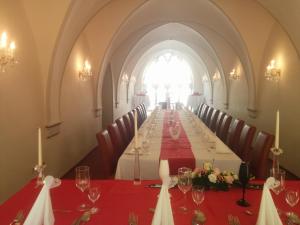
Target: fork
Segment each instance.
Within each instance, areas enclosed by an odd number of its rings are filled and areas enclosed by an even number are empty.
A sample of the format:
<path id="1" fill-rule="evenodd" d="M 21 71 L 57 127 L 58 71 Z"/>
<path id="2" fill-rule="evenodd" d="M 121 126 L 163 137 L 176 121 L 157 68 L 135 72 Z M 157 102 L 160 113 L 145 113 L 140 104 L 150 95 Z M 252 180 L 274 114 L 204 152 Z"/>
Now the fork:
<path id="1" fill-rule="evenodd" d="M 135 215 L 135 213 L 131 212 L 130 214 L 129 212 L 128 225 L 138 225 L 138 217 L 139 216 Z"/>
<path id="2" fill-rule="evenodd" d="M 14 225 L 21 224 L 21 222 L 22 222 L 24 218 L 24 214 L 22 210 L 19 210 L 16 216 L 12 222 L 11 221 L 10 225 Z"/>

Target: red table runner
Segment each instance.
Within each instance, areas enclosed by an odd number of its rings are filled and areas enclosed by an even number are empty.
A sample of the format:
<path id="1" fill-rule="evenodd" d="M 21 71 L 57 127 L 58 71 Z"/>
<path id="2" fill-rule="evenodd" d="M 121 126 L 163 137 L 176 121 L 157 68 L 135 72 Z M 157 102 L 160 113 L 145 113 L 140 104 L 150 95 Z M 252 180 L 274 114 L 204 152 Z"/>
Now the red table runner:
<path id="1" fill-rule="evenodd" d="M 150 225 L 152 220 L 153 214 L 149 209 L 155 207 L 160 189 L 146 187 L 147 184 L 156 183 L 160 181 L 142 181 L 141 185 L 135 186 L 132 181 L 110 180 L 93 180 L 90 185 L 100 187 L 101 195 L 96 205 L 100 210 L 97 214 L 93 215 L 90 221 L 85 225 L 123 225 L 128 224 L 128 216 L 130 212 L 136 213 L 139 218 L 139 225 Z M 246 195 L 246 199 L 250 202 L 251 206 L 247 208 L 240 207 L 235 203 L 241 196 L 241 189 L 237 188 L 232 188 L 227 192 L 205 191 L 205 201 L 199 206 L 200 210 L 204 212 L 207 219 L 206 225 L 228 225 L 227 216 L 231 214 L 239 217 L 242 225 L 255 225 L 257 219 L 261 197 L 261 190 L 247 190 Z M 83 195 L 75 186 L 75 180 L 63 180 L 61 186 L 51 190 L 52 205 L 54 210 L 71 210 L 71 212 L 54 211 L 55 221 L 55 225 L 71 225 L 74 220 L 82 214 L 75 209 L 82 201 Z M 10 223 L 16 215 L 19 210 L 23 210 L 26 217 L 40 190 L 35 188 L 35 181 L 32 181 L 7 201 L 0 206 L 0 224 L 6 225 Z M 188 213 L 183 213 L 180 209 L 184 202 L 183 195 L 177 187 L 169 190 L 172 197 L 171 201 L 175 225 L 190 225 L 194 210 L 197 208 L 192 200 L 190 191 L 187 194 L 187 200 L 186 204 L 189 209 Z M 289 207 L 284 198 L 284 191 L 277 196 L 272 193 L 276 206 L 284 212 L 293 211 L 300 214 L 300 206 L 299 202 L 294 208 Z M 300 186 L 300 181 L 286 181 L 286 188 L 296 188 Z M 244 213 L 246 209 L 254 213 L 250 216 Z M 286 217 L 282 216 L 284 223 Z M 86 201 L 88 201 L 86 193 L 85 195 Z"/>
<path id="2" fill-rule="evenodd" d="M 195 168 L 195 158 L 191 148 L 191 145 L 185 132 L 182 126 L 181 122 L 179 118 L 178 112 L 173 112 L 173 120 L 178 123 L 181 128 L 181 132 L 177 140 L 173 140 L 169 132 L 171 112 L 167 111 L 164 114 L 163 124 L 162 139 L 160 157 L 161 160 L 168 160 L 170 169 L 170 175 L 177 175 L 178 171 L 178 168 L 183 167 L 187 167 L 193 169 Z"/>

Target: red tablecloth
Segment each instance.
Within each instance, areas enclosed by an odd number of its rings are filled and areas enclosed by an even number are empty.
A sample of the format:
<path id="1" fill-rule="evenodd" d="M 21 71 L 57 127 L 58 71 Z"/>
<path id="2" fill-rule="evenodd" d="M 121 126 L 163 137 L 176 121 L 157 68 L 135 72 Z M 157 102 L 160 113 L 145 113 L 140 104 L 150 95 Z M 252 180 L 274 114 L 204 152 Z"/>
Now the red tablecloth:
<path id="1" fill-rule="evenodd" d="M 188 167 L 194 169 L 195 167 L 195 158 L 191 148 L 191 145 L 185 132 L 183 128 L 177 111 L 173 115 L 175 123 L 177 122 L 180 127 L 181 127 L 181 131 L 178 140 L 173 140 L 169 132 L 170 125 L 169 122 L 170 116 L 170 112 L 166 111 L 164 115 L 163 126 L 162 139 L 161 148 L 160 159 L 168 159 L 170 170 L 171 175 L 178 175 L 178 168 L 183 167 Z"/>
<path id="2" fill-rule="evenodd" d="M 138 186 L 134 186 L 132 181 L 108 180 L 104 181 L 97 180 L 91 181 L 91 185 L 100 187 L 101 193 L 100 199 L 95 204 L 101 209 L 97 214 L 93 215 L 87 225 L 127 225 L 128 217 L 129 212 L 135 212 L 139 218 L 139 225 L 150 225 L 153 217 L 153 213 L 149 211 L 149 208 L 154 208 L 156 204 L 159 189 L 149 188 L 144 186 L 152 183 L 156 183 L 159 181 L 144 181 Z M 244 214 L 245 209 L 236 205 L 235 201 L 241 197 L 241 189 L 233 188 L 228 192 L 206 191 L 204 202 L 200 205 L 200 209 L 204 212 L 207 218 L 207 225 L 227 225 L 227 215 L 232 214 L 238 216 L 242 225 L 255 225 L 260 202 L 261 194 L 261 190 L 247 190 L 247 200 L 251 203 L 251 207 L 247 208 L 255 214 L 251 216 Z M 51 190 L 53 209 L 63 209 L 72 210 L 72 212 L 54 212 L 57 225 L 68 225 L 72 223 L 75 218 L 82 214 L 75 209 L 82 201 L 83 195 L 75 186 L 74 180 L 63 180 L 61 186 Z M 27 215 L 40 189 L 34 188 L 36 182 L 32 181 L 10 199 L 0 206 L 0 225 L 6 225 L 10 223 L 19 210 L 24 210 L 25 214 Z M 172 188 L 170 192 L 172 196 L 171 201 L 174 215 L 175 225 L 191 225 L 192 212 L 196 207 L 191 198 L 191 193 L 188 192 L 187 205 L 190 210 L 187 214 L 180 211 L 179 207 L 183 205 L 183 194 L 176 188 Z M 284 192 L 279 195 L 274 197 L 277 207 L 285 211 L 292 210 L 284 200 Z M 300 182 L 292 181 L 288 181 L 286 187 L 300 187 Z M 292 209 L 300 215 L 300 203 Z"/>

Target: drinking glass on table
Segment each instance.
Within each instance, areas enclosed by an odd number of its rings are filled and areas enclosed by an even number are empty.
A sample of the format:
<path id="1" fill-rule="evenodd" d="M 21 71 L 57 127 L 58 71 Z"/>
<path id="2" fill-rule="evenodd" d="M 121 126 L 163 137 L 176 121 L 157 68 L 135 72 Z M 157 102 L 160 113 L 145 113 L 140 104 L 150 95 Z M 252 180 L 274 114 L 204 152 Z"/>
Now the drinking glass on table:
<path id="1" fill-rule="evenodd" d="M 91 211 L 92 214 L 96 213 L 97 211 L 98 213 L 98 209 L 99 208 L 95 207 L 95 202 L 99 199 L 100 195 L 100 192 L 98 187 L 91 187 L 90 189 L 89 187 L 88 197 L 93 204 L 93 206 L 90 211 Z"/>
<path id="2" fill-rule="evenodd" d="M 79 166 L 78 168 L 77 166 L 75 170 L 76 174 L 76 179 L 75 177 L 76 187 L 83 193 L 88 189 L 90 185 L 90 181 L 89 168 L 88 166 Z M 83 203 L 79 205 L 78 210 L 80 211 L 84 211 L 90 208 L 89 207 L 87 204 Z"/>
<path id="3" fill-rule="evenodd" d="M 299 200 L 299 190 L 297 189 L 287 188 L 289 189 L 286 189 L 285 195 L 285 199 L 288 204 L 292 207 L 293 207 L 298 204 Z"/>
<path id="4" fill-rule="evenodd" d="M 279 195 L 285 188 L 285 171 L 280 169 L 272 169 L 274 168 L 270 169 L 270 176 L 273 177 L 274 177 L 275 181 L 271 189 L 276 195 Z"/>
<path id="5" fill-rule="evenodd" d="M 196 203 L 197 207 L 203 202 L 205 197 L 204 192 L 204 187 L 199 185 L 196 185 L 192 187 L 192 197 L 194 202 Z"/>
<path id="6" fill-rule="evenodd" d="M 192 171 L 191 169 L 186 167 L 183 167 L 178 169 L 178 187 L 180 190 L 184 195 L 184 205 L 181 207 L 180 207 L 183 211 L 187 211 L 188 210 L 186 206 L 185 207 L 186 200 L 186 196 L 187 192 L 191 190 L 192 186 Z"/>

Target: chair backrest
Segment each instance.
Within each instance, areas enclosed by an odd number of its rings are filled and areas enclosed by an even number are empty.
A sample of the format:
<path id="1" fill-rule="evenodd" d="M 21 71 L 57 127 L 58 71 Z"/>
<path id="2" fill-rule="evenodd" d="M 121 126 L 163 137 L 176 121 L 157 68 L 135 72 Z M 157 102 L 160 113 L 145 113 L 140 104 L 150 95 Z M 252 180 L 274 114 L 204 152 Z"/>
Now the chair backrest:
<path id="1" fill-rule="evenodd" d="M 260 179 L 264 179 L 269 176 L 269 173 L 268 168 L 269 170 L 268 162 L 268 158 L 270 151 L 271 148 L 274 142 L 274 135 L 272 135 L 262 131 L 260 131 L 257 136 L 257 137 L 253 146 L 252 159 L 250 163 L 250 167 L 251 171 L 255 176 L 256 178 Z"/>
<path id="2" fill-rule="evenodd" d="M 212 113 L 210 123 L 209 122 L 209 127 L 213 133 L 214 132 L 216 131 L 216 125 L 217 121 L 220 111 L 216 109 L 214 109 Z"/>
<path id="3" fill-rule="evenodd" d="M 137 120 L 138 124 L 138 128 L 142 125 L 143 121 L 143 114 L 142 110 L 139 106 L 134 109 L 137 111 L 137 116 L 138 116 Z"/>
<path id="4" fill-rule="evenodd" d="M 219 138 L 224 142 L 226 142 L 227 137 L 229 129 L 232 119 L 233 118 L 229 115 L 225 114 L 224 118 L 223 119 L 220 127 L 217 133 L 216 133 Z"/>
<path id="5" fill-rule="evenodd" d="M 124 121 L 122 117 L 119 118 L 115 120 L 117 121 L 115 121 L 118 127 L 122 138 L 124 143 L 125 143 L 126 147 L 129 144 L 130 140 L 129 132 L 130 132 L 126 127 Z"/>
<path id="6" fill-rule="evenodd" d="M 131 124 L 131 121 L 128 114 L 124 114 L 122 118 L 123 118 L 123 121 L 125 125 L 127 132 L 128 130 L 129 142 L 130 142 L 133 137 L 134 130 L 132 129 L 134 129 Z"/>
<path id="7" fill-rule="evenodd" d="M 134 131 L 134 110 L 133 110 L 129 112 L 128 111 L 128 115 L 130 119 L 131 126 L 133 129 L 133 133 Z M 134 137 L 134 134 L 133 135 Z"/>
<path id="8" fill-rule="evenodd" d="M 240 137 L 241 133 L 244 123 L 244 121 L 243 120 L 235 119 L 232 123 L 228 134 L 228 138 L 226 142 L 226 143 L 230 149 L 235 150 L 236 148 L 237 143 Z"/>
<path id="9" fill-rule="evenodd" d="M 204 121 L 206 117 L 209 107 L 208 105 L 204 105 L 201 112 L 200 117 L 201 120 Z"/>
<path id="10" fill-rule="evenodd" d="M 208 127 L 210 123 L 212 118 L 211 119 L 212 115 L 212 112 L 213 114 L 214 108 L 213 107 L 209 107 L 209 108 L 206 115 L 204 122 Z"/>
<path id="11" fill-rule="evenodd" d="M 142 111 L 143 109 L 144 120 L 148 119 L 147 118 L 147 111 L 146 107 L 144 103 L 142 103 L 141 105 Z"/>
<path id="12" fill-rule="evenodd" d="M 216 122 L 216 126 L 215 131 L 216 133 L 220 133 L 220 131 L 219 131 L 221 128 L 222 123 L 224 118 L 226 114 L 225 112 L 220 111 Z"/>
<path id="13" fill-rule="evenodd" d="M 104 130 L 104 131 L 97 133 L 96 136 L 98 143 L 98 148 L 100 152 L 100 166 L 101 166 L 100 170 L 101 177 L 106 178 L 108 178 L 112 176 L 115 172 L 116 167 L 117 163 L 117 155 L 116 155 L 112 144 L 111 139 L 107 130 Z"/>
<path id="14" fill-rule="evenodd" d="M 252 143 L 256 130 L 256 128 L 247 124 L 243 124 L 245 125 L 243 126 L 239 140 L 237 143 L 237 147 L 234 150 L 240 158 L 244 161 L 248 161 L 248 155 L 251 148 Z"/>
<path id="15" fill-rule="evenodd" d="M 196 115 L 198 115 L 198 111 L 199 111 L 201 105 L 199 104 L 194 110 L 193 108 L 193 113 Z"/>
<path id="16" fill-rule="evenodd" d="M 200 114 L 202 109 L 204 105 L 204 103 L 201 103 L 197 109 L 196 114 L 199 118 L 200 116 Z"/>
<path id="17" fill-rule="evenodd" d="M 126 145 L 124 143 L 122 138 L 118 127 L 116 123 L 111 123 L 113 124 L 108 125 L 107 129 L 109 134 L 111 138 L 112 144 L 114 148 L 114 149 L 117 153 L 117 158 L 119 158 L 122 154 L 124 150 Z"/>

